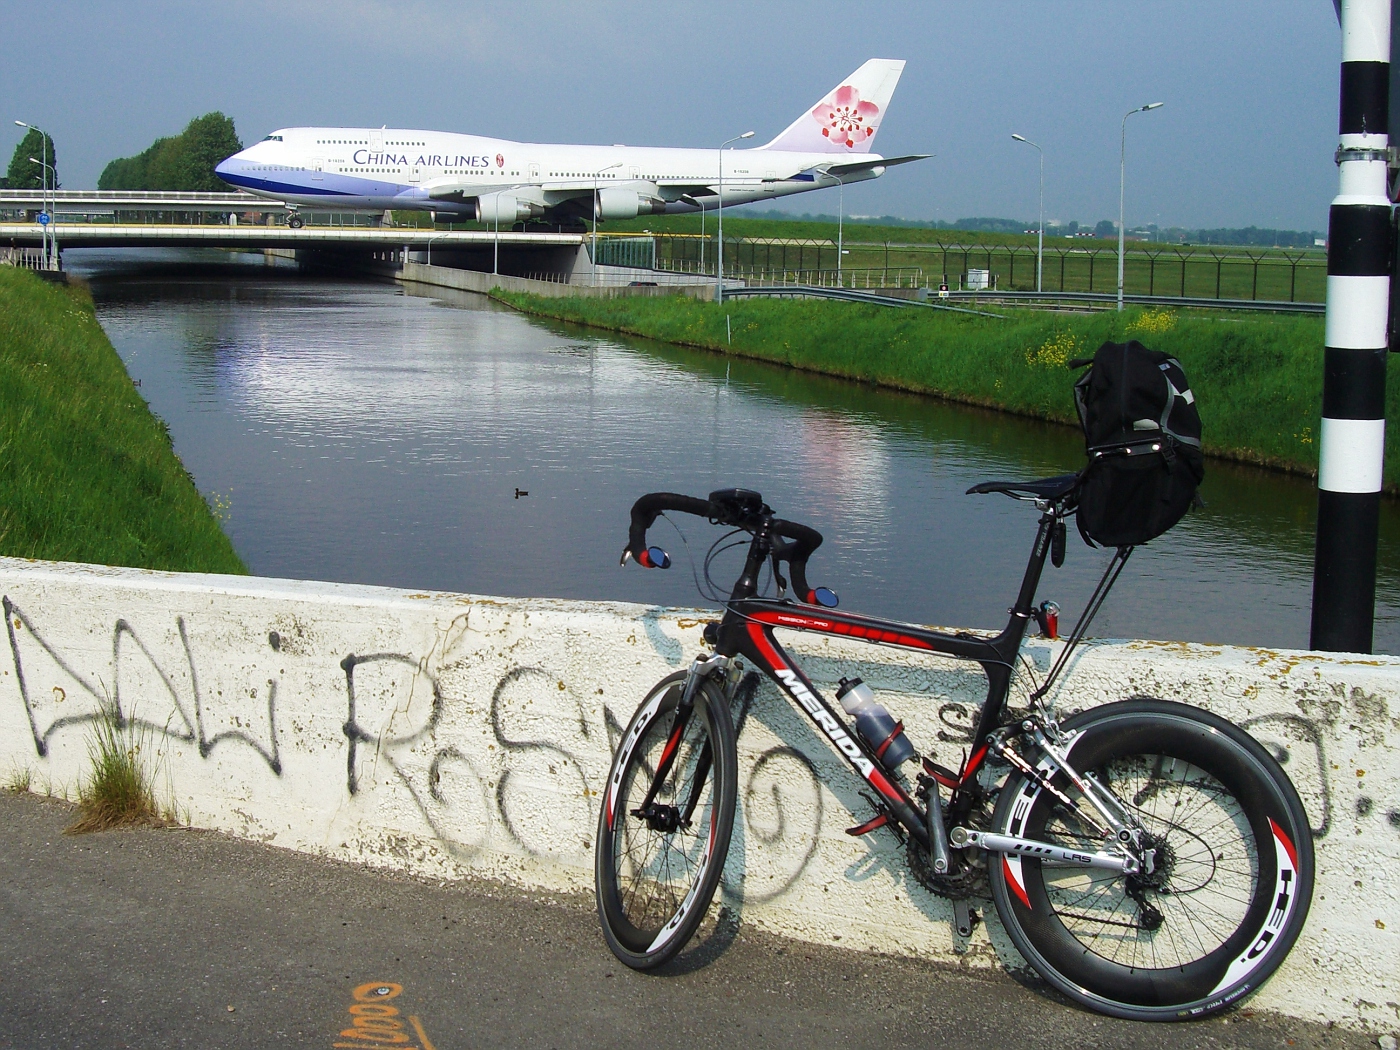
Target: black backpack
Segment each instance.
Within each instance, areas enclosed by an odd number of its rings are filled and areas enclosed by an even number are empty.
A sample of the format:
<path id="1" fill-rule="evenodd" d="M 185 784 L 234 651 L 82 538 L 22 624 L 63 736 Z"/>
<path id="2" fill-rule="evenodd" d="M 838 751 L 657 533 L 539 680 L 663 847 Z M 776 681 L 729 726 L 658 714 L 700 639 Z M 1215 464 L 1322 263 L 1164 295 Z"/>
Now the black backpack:
<path id="1" fill-rule="evenodd" d="M 1159 536 L 1177 523 L 1191 506 L 1203 476 L 1200 418 L 1180 362 L 1164 353 L 1150 350 L 1136 341 L 1102 344 L 1092 361 L 1070 361 L 1071 367 L 1091 366 L 1073 385 L 1076 406 L 1084 432 L 1089 462 L 1082 474 L 1077 520 L 1080 533 L 1088 544 L 1114 547 L 1138 545 Z"/>

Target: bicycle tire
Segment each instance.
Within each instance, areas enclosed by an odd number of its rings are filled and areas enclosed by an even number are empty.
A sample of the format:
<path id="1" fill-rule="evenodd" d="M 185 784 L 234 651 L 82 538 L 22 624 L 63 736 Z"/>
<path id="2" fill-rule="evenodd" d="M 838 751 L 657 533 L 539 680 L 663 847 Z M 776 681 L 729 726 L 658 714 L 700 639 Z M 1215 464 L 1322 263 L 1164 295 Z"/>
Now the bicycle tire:
<path id="1" fill-rule="evenodd" d="M 1158 872 L 1136 878 L 1100 869 L 1079 868 L 1003 853 L 989 865 L 995 906 L 1014 944 L 1036 971 L 1060 992 L 1098 1012 L 1133 1020 L 1196 1020 L 1226 1010 L 1260 987 L 1282 963 L 1303 927 L 1312 897 L 1314 866 L 1311 830 L 1295 788 L 1270 754 L 1243 730 L 1209 712 L 1161 700 L 1135 699 L 1089 710 L 1061 724 L 1074 737 L 1068 757 L 1080 774 L 1095 774 L 1164 846 Z M 1092 851 L 1104 847 L 1066 807 L 1024 774 L 1016 773 L 1002 790 L 992 823 L 997 831 Z M 1050 782 L 1077 802 L 1078 793 L 1059 772 Z"/>
<path id="2" fill-rule="evenodd" d="M 687 673 L 679 671 L 655 685 L 636 711 L 618 746 L 601 807 L 595 851 L 595 886 L 599 916 L 607 944 L 620 961 L 635 969 L 651 969 L 672 959 L 700 927 L 720 880 L 732 831 L 737 791 L 737 760 L 734 730 L 724 691 L 712 680 L 704 682 L 697 692 L 693 713 L 676 748 L 675 762 L 655 801 L 682 813 L 693 789 L 700 792 L 688 827 L 660 828 L 632 812 L 648 791 L 661 754 L 667 744 Z M 700 773 L 707 744 L 710 750 L 709 772 Z"/>

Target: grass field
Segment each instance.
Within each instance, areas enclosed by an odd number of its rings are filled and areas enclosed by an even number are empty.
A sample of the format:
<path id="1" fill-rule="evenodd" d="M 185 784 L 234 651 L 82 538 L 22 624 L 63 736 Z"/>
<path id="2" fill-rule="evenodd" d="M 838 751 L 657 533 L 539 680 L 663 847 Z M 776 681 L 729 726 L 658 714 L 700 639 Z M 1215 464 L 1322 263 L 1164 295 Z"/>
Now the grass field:
<path id="1" fill-rule="evenodd" d="M 1203 421 L 1206 450 L 1213 455 L 1308 473 L 1316 472 L 1321 398 L 1323 323 L 1321 317 L 1132 310 L 1073 316 L 1010 310 L 1004 320 L 915 308 L 901 309 L 813 300 L 742 300 L 719 305 L 686 298 L 552 299 L 497 292 L 497 297 L 522 311 L 593 326 L 713 350 L 1066 423 L 1075 422 L 1067 360 L 1090 356 L 1103 341 L 1133 338 L 1178 357 L 1191 380 Z M 1392 491 L 1400 478 L 1400 442 L 1393 427 L 1387 434 L 1386 483 Z M 1387 390 L 1387 412 L 1393 419 L 1400 408 L 1400 383 L 1392 371 Z M 732 344 L 726 339 L 726 316 L 732 330 Z"/>
<path id="2" fill-rule="evenodd" d="M 52 287 L 26 271 L 0 266 L 0 554 L 169 570 L 238 573 L 247 571 L 175 453 L 165 424 L 150 412 L 97 321 L 90 299 L 80 287 Z"/>

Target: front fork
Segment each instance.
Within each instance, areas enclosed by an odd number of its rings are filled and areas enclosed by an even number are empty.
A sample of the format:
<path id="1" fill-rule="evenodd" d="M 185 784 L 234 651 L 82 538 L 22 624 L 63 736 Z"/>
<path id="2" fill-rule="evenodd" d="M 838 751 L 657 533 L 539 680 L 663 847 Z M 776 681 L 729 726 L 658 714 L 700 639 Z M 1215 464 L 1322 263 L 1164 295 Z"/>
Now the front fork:
<path id="1" fill-rule="evenodd" d="M 655 818 L 654 801 L 674 766 L 681 740 L 694 710 L 695 698 L 706 679 L 718 675 L 725 677 L 725 693 L 727 698 L 732 689 L 731 675 L 732 659 L 716 653 L 696 657 L 688 671 L 681 698 L 674 713 L 671 728 L 660 760 L 645 798 L 634 814 L 650 820 Z M 693 790 L 679 814 L 680 826 L 688 826 L 713 759 L 711 742 L 707 740 L 705 747 L 697 761 L 697 773 L 693 780 Z"/>

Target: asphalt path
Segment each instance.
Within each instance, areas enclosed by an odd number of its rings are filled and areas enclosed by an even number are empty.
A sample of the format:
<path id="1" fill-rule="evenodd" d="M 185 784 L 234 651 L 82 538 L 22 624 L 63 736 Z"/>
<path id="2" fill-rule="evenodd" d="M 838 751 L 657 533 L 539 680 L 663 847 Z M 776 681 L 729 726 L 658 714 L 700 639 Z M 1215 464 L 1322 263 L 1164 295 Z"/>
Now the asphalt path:
<path id="1" fill-rule="evenodd" d="M 485 882 L 435 882 L 375 871 L 189 829 L 143 829 L 68 836 L 72 806 L 31 795 L 2 795 L 0 811 L 0 1048 L 282 1048 L 456 1050 L 467 1048 L 878 1047 L 1058 1048 L 1375 1047 L 1372 1038 L 1245 1009 L 1225 1019 L 1182 1025 L 1148 1025 L 1096 1017 L 1012 978 L 787 941 L 746 928 L 718 927 L 661 974 L 639 975 L 616 963 L 601 939 L 590 898 L 548 896 Z"/>

